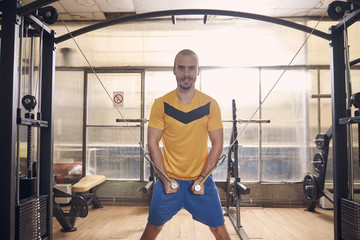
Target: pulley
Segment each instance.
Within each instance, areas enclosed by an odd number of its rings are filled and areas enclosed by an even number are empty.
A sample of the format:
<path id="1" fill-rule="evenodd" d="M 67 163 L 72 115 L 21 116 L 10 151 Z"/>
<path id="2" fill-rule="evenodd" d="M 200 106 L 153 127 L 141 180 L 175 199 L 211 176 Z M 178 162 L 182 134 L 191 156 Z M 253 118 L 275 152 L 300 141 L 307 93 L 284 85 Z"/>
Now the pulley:
<path id="1" fill-rule="evenodd" d="M 347 11 L 352 10 L 352 4 L 351 2 L 335 1 L 328 5 L 328 7 L 327 12 L 330 18 L 334 20 L 338 20 L 342 18 L 345 14 Z"/>
<path id="2" fill-rule="evenodd" d="M 353 96 L 350 97 L 350 101 L 353 106 L 357 108 L 360 108 L 360 92 L 356 93 L 351 95 Z"/>
<path id="3" fill-rule="evenodd" d="M 58 11 L 54 7 L 49 6 L 42 8 L 38 9 L 38 16 L 42 17 L 45 23 L 50 24 L 50 25 L 55 23 L 57 21 L 58 17 Z"/>
<path id="4" fill-rule="evenodd" d="M 320 191 L 319 186 L 318 179 L 316 176 L 312 175 L 306 175 L 304 178 L 303 185 L 303 189 L 305 197 L 309 200 L 315 201 L 313 200 L 318 200 L 320 195 Z"/>
<path id="5" fill-rule="evenodd" d="M 25 95 L 22 99 L 22 104 L 26 110 L 30 111 L 34 109 L 37 103 L 36 98 L 34 96 L 30 95 Z"/>

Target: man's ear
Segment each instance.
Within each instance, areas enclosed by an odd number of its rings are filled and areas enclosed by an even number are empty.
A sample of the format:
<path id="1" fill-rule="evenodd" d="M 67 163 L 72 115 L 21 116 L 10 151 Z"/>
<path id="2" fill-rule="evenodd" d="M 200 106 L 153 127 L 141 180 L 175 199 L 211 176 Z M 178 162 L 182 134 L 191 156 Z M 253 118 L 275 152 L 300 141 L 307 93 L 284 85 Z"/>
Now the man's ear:
<path id="1" fill-rule="evenodd" d="M 197 75 L 199 75 L 201 70 L 200 66 L 199 68 L 198 66 L 198 71 Z"/>
<path id="2" fill-rule="evenodd" d="M 173 69 L 173 73 L 175 76 L 175 67 L 171 68 Z"/>

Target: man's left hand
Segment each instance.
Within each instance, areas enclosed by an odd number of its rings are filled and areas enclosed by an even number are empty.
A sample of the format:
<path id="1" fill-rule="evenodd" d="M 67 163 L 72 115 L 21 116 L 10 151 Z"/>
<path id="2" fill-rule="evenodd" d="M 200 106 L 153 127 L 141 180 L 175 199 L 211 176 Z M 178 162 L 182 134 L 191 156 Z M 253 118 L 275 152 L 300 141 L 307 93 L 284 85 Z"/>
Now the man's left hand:
<path id="1" fill-rule="evenodd" d="M 196 185 L 200 185 L 201 182 L 203 178 L 201 177 L 197 179 L 194 181 L 194 182 L 192 186 L 192 190 L 194 194 L 196 194 L 200 195 L 204 194 L 204 182 L 201 186 L 201 190 L 199 191 L 195 191 L 195 187 Z"/>

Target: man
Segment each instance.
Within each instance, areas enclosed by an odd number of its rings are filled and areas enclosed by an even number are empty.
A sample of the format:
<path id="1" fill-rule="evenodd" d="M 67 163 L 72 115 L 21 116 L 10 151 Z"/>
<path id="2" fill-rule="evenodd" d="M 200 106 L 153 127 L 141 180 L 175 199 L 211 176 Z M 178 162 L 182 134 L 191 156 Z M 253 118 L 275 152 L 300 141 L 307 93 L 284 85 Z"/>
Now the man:
<path id="1" fill-rule="evenodd" d="M 175 58 L 173 70 L 177 83 L 177 88 L 159 99 L 156 99 L 151 111 L 148 132 L 148 149 L 154 163 L 173 181 L 178 184 L 176 189 L 172 189 L 170 181 L 159 172 L 160 181 L 155 184 L 152 201 L 150 206 L 148 222 L 141 238 L 143 240 L 155 239 L 160 232 L 164 224 L 168 221 L 179 211 L 184 208 L 191 213 L 194 219 L 209 226 L 216 239 L 230 239 L 224 224 L 224 219 L 217 189 L 211 176 L 202 186 L 200 191 L 195 191 L 195 185 L 199 185 L 216 164 L 223 150 L 223 128 L 219 106 L 215 100 L 195 89 L 196 79 L 200 71 L 198 57 L 193 51 L 187 49 L 179 52 Z M 208 150 L 208 136 L 212 145 L 210 152 Z M 159 145 L 161 139 L 163 144 L 163 152 L 161 152 Z"/>

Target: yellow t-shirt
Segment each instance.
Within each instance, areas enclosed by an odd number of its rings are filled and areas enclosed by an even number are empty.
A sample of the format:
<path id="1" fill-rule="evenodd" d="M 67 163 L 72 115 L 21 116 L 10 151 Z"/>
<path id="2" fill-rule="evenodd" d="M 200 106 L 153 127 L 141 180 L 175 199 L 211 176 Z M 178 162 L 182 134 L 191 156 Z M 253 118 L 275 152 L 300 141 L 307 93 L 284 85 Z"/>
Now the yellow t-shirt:
<path id="1" fill-rule="evenodd" d="M 194 180 L 199 176 L 206 162 L 209 150 L 208 147 L 208 131 L 216 130 L 223 127 L 221 117 L 220 109 L 216 100 L 205 94 L 197 90 L 190 104 L 182 104 L 177 96 L 176 89 L 155 100 L 151 110 L 149 126 L 163 131 L 162 141 L 163 145 L 163 149 L 162 153 L 166 170 L 169 176 L 176 179 L 185 180 Z"/>

